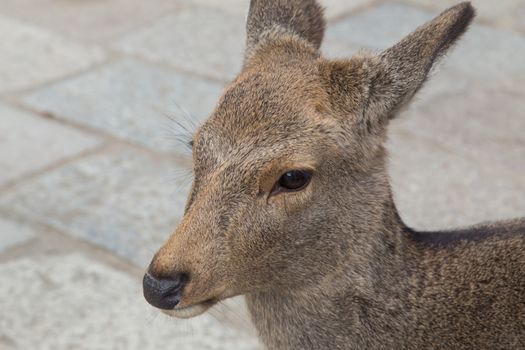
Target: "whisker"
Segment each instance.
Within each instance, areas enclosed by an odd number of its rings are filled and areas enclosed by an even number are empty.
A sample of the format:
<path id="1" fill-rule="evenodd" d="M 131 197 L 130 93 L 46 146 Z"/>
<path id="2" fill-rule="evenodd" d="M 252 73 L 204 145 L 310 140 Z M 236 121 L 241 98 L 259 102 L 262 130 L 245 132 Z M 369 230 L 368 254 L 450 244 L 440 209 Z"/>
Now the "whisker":
<path id="1" fill-rule="evenodd" d="M 173 112 L 166 112 L 162 114 L 167 122 L 163 124 L 164 135 L 163 139 L 171 142 L 175 140 L 175 147 L 180 150 L 186 155 L 191 155 L 192 146 L 191 146 L 193 135 L 197 128 L 196 117 L 192 115 L 175 101 L 171 101 L 176 107 L 175 115 Z"/>

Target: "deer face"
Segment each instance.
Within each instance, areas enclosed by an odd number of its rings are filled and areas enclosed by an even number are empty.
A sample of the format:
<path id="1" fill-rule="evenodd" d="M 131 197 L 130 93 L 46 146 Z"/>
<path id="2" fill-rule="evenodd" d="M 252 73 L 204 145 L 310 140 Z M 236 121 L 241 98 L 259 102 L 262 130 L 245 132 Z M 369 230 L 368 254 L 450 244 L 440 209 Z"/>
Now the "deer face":
<path id="1" fill-rule="evenodd" d="M 232 296 L 271 289 L 298 288 L 320 282 L 342 257 L 355 250 L 356 257 L 363 248 L 361 240 L 378 220 L 377 209 L 389 193 L 382 146 L 388 121 L 421 87 L 433 62 L 465 29 L 472 16 L 471 7 L 463 5 L 453 8 L 380 55 L 361 55 L 350 60 L 332 61 L 321 58 L 317 50 L 322 36 L 322 27 L 299 31 L 294 27 L 284 29 L 255 18 L 269 5 L 253 1 L 248 21 L 248 49 L 243 71 L 224 93 L 211 116 L 193 137 L 194 181 L 183 218 L 177 229 L 155 256 L 144 279 L 144 294 L 150 303 L 176 317 L 190 317 L 201 313 L 218 301 Z M 280 12 L 278 18 L 287 13 L 285 8 L 267 10 Z M 322 26 L 322 21 L 307 20 L 307 24 Z M 337 239 L 343 234 L 351 240 Z"/>
<path id="2" fill-rule="evenodd" d="M 331 252 L 330 244 L 323 243 L 323 228 L 336 214 L 329 204 L 334 201 L 330 188 L 346 185 L 331 174 L 345 159 L 345 147 L 337 140 L 342 131 L 328 109 L 328 100 L 317 67 L 317 60 L 313 56 L 310 61 L 301 63 L 301 67 L 282 67 L 277 71 L 264 66 L 247 70 L 225 92 L 213 114 L 194 136 L 193 145 L 194 180 L 185 215 L 176 231 L 156 256 L 150 268 L 150 274 L 162 279 L 177 279 L 180 272 L 188 276 L 177 307 L 184 308 L 183 314 L 176 310 L 169 312 L 176 316 L 187 316 L 203 311 L 216 300 L 265 288 L 290 287 L 310 281 Z M 188 313 L 187 305 L 200 305 Z M 289 275 L 304 276 L 292 280 Z"/>

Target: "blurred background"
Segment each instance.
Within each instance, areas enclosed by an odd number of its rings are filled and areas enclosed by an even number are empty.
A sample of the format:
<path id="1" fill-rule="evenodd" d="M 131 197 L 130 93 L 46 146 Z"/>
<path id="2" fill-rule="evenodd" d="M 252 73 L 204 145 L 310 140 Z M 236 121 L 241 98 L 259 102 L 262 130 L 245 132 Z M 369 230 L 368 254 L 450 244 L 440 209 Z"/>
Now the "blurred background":
<path id="1" fill-rule="evenodd" d="M 208 115 L 226 83 L 240 70 L 248 0 L 0 0 L 0 349 L 254 349 L 259 348 L 241 297 L 231 300 L 192 320 L 171 320 L 148 306 L 141 295 L 141 275 L 155 251 L 174 229 L 180 217 L 191 180 L 189 152 L 183 143 Z M 390 170 L 396 200 L 404 220 L 418 229 L 439 229 L 525 215 L 525 0 L 473 0 L 479 14 L 474 24 L 407 111 L 393 123 L 389 134 Z M 405 0 L 323 0 L 329 24 L 322 52 L 333 57 L 347 57 L 360 49 L 381 50 L 457 1 Z"/>

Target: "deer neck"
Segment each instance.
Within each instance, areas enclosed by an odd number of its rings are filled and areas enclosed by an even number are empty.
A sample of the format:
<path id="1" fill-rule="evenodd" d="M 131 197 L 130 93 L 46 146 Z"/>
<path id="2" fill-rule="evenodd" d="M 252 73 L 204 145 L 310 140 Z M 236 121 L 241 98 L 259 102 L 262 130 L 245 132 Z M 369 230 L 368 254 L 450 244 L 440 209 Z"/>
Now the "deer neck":
<path id="1" fill-rule="evenodd" d="M 409 239 L 409 229 L 402 223 L 390 195 L 382 206 L 381 224 L 372 230 L 357 233 L 354 226 L 352 235 L 361 234 L 364 239 L 359 246 L 348 249 L 348 256 L 339 262 L 339 266 L 333 266 L 319 282 L 300 288 L 292 288 L 288 290 L 281 288 L 249 294 L 246 298 L 252 319 L 261 338 L 269 349 L 295 349 L 346 348 L 351 344 L 352 348 L 380 348 L 388 344 L 401 344 L 406 333 L 407 317 L 410 307 L 407 303 L 410 274 L 413 270 L 415 261 Z M 344 238 L 350 236 L 345 232 L 340 232 Z"/>

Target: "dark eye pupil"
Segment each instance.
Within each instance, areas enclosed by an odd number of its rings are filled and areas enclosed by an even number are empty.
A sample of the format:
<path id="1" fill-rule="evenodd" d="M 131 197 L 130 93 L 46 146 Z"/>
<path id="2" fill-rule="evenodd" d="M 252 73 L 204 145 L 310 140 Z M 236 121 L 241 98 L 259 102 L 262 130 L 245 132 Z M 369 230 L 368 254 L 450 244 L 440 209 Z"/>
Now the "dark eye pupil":
<path id="1" fill-rule="evenodd" d="M 310 176 L 309 172 L 298 170 L 294 170 L 288 172 L 281 176 L 279 182 L 279 186 L 286 189 L 293 190 L 299 189 L 308 183 Z"/>

